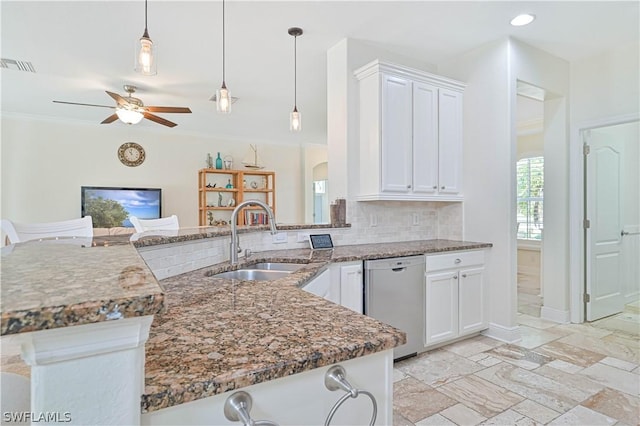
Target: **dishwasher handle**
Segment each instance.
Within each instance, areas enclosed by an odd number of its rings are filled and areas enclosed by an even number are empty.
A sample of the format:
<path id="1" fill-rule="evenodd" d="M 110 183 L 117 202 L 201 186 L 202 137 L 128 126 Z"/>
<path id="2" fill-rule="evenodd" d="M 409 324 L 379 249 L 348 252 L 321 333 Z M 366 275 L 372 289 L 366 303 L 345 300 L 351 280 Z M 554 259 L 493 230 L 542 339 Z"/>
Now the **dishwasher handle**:
<path id="1" fill-rule="evenodd" d="M 406 270 L 408 268 L 406 267 L 399 267 L 395 268 L 392 268 L 391 271 L 396 272 L 401 272 Z"/>

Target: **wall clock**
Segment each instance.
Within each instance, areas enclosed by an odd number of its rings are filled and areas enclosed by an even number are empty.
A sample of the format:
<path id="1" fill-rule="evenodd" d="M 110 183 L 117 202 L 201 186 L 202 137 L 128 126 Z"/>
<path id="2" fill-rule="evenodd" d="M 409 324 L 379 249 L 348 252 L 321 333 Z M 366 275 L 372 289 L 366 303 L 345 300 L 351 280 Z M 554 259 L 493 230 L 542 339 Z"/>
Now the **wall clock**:
<path id="1" fill-rule="evenodd" d="M 145 152 L 142 146 L 134 142 L 127 142 L 118 147 L 118 159 L 125 165 L 129 167 L 135 167 L 140 165 L 144 162 L 145 158 Z"/>

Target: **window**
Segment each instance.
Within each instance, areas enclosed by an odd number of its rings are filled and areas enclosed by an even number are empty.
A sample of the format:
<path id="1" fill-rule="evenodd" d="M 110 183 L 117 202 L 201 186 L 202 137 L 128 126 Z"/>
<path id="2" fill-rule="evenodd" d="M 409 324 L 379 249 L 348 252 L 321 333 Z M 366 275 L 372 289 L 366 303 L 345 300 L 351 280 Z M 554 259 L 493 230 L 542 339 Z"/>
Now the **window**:
<path id="1" fill-rule="evenodd" d="M 542 240 L 543 218 L 543 194 L 544 172 L 544 158 L 540 156 L 538 157 L 523 158 L 517 162 L 517 238 L 527 240 Z"/>

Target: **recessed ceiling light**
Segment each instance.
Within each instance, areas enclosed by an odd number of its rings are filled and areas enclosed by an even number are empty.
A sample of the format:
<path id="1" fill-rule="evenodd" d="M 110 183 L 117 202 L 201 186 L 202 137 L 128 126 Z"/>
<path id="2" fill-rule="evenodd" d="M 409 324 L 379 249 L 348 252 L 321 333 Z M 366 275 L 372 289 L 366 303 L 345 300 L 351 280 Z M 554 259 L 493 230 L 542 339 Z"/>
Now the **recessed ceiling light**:
<path id="1" fill-rule="evenodd" d="M 535 19 L 535 15 L 529 14 L 520 14 L 511 20 L 511 25 L 516 26 L 522 26 L 527 25 L 534 21 Z"/>

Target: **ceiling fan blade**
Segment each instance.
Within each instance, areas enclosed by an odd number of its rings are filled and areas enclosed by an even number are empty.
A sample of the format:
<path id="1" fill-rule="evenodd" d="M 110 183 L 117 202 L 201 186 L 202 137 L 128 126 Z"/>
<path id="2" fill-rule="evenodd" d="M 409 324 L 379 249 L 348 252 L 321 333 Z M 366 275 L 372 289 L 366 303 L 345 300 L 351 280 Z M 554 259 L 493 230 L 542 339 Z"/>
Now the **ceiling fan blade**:
<path id="1" fill-rule="evenodd" d="M 168 127 L 173 127 L 177 126 L 177 124 L 163 118 L 155 115 L 148 112 L 144 112 L 144 117 L 159 124 L 164 125 Z"/>
<path id="2" fill-rule="evenodd" d="M 187 107 L 173 107 L 153 106 L 148 106 L 144 108 L 146 109 L 145 110 L 150 112 L 167 113 L 191 113 L 192 111 Z"/>
<path id="3" fill-rule="evenodd" d="M 117 120 L 118 118 L 117 114 L 113 114 L 111 115 L 101 122 L 101 124 L 108 124 L 113 122 Z"/>
<path id="4" fill-rule="evenodd" d="M 60 101 L 53 100 L 54 103 L 67 104 L 84 106 L 101 107 L 105 108 L 109 108 L 113 109 L 116 107 L 112 106 L 109 106 L 93 104 L 79 103 L 72 102 Z"/>
<path id="5" fill-rule="evenodd" d="M 129 102 L 123 97 L 116 93 L 108 91 L 105 92 L 114 99 L 119 106 L 125 106 L 129 105 Z"/>

